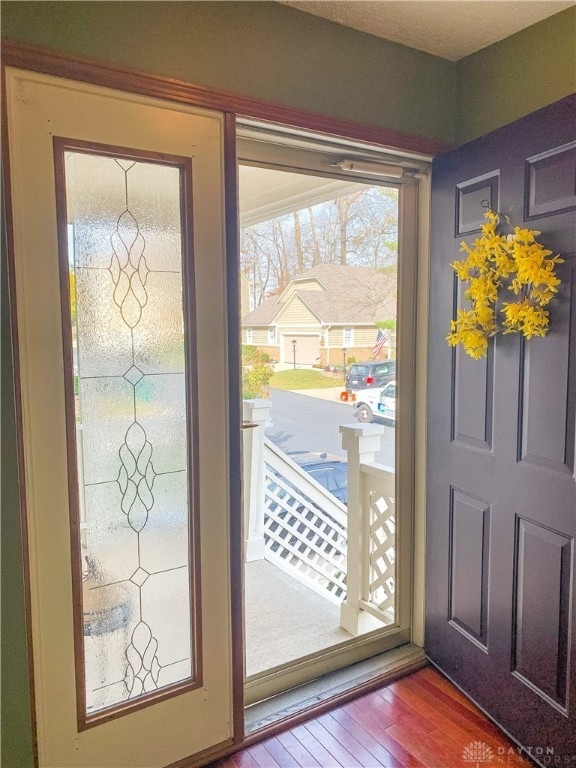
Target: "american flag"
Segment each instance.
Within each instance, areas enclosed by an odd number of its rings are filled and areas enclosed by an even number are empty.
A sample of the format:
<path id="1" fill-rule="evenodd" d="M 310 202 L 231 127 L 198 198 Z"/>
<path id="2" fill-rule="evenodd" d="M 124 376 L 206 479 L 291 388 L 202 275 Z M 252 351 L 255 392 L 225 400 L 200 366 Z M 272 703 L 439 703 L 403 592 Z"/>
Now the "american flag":
<path id="1" fill-rule="evenodd" d="M 389 338 L 388 334 L 383 333 L 381 329 L 379 329 L 374 347 L 372 353 L 372 358 L 375 358 L 380 353 L 384 346 L 389 343 Z"/>

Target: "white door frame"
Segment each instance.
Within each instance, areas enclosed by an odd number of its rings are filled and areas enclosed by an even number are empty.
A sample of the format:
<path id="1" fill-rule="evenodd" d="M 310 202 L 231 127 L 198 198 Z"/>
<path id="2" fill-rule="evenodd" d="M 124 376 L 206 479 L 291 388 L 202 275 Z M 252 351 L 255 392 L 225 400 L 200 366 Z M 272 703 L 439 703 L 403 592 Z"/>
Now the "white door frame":
<path id="1" fill-rule="evenodd" d="M 401 615 L 410 617 L 409 625 L 401 627 L 405 638 L 422 648 L 424 644 L 425 509 L 426 467 L 426 362 L 428 336 L 427 297 L 428 285 L 430 180 L 427 160 L 419 157 L 420 169 L 406 173 L 401 183 L 385 182 L 399 188 L 398 319 L 398 349 L 401 353 L 397 375 L 402 391 L 398 411 L 402 428 L 396 432 L 396 461 L 402 468 L 397 474 L 397 509 L 401 509 L 400 522 L 402 546 L 400 578 L 412 588 L 403 590 Z M 363 152 L 362 145 L 351 140 L 300 132 L 296 137 L 281 125 L 263 127 L 248 119 L 242 119 L 240 128 L 239 161 L 248 165 L 314 175 L 344 177 L 334 166 L 336 158 L 346 152 Z M 274 691 L 302 683 L 296 666 L 288 664 L 249 683 L 249 701 L 256 701 L 263 691 L 262 698 Z M 339 667 L 334 661 L 335 651 L 329 649 L 312 660 L 307 660 L 300 665 L 313 667 L 318 677 Z M 353 180 L 369 185 L 383 184 L 382 179 L 357 174 Z M 410 165 L 410 161 L 389 151 L 387 158 Z M 267 129 L 279 141 L 262 141 Z M 350 649 L 345 663 L 351 664 L 358 660 Z M 364 150 L 373 153 L 387 151 L 372 145 Z M 371 637 L 359 641 L 357 646 L 368 645 L 375 640 Z M 259 136 L 257 141 L 252 141 L 252 131 Z"/>

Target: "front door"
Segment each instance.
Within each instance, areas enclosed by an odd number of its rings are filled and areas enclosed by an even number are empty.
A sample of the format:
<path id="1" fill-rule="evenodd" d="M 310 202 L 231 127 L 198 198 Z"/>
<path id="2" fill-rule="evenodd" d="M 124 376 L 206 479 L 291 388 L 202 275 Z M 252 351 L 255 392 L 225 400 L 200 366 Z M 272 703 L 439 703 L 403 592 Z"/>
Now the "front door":
<path id="1" fill-rule="evenodd" d="M 226 295 L 223 210 L 223 115 L 32 73 L 8 70 L 7 86 L 22 433 L 28 537 L 29 583 L 39 766 L 132 767 L 165 765 L 232 739 L 231 621 L 230 617 Z"/>
<path id="2" fill-rule="evenodd" d="M 426 650 L 431 659 L 544 765 L 566 764 L 576 756 L 576 623 L 574 541 L 576 534 L 575 433 L 576 411 L 576 189 L 576 99 L 568 98 L 437 159 L 433 165 L 429 387 L 426 625 Z M 546 337 L 520 341 L 517 334 L 492 338 L 486 359 L 474 360 L 447 347 L 445 338 L 462 296 L 450 264 L 459 257 L 459 242 L 473 243 L 482 223 L 483 204 L 508 215 L 514 225 L 540 231 L 539 241 L 566 260 L 557 270 L 562 282 L 557 299 L 550 306 L 550 332 Z M 485 749 L 481 761 L 491 759 Z"/>

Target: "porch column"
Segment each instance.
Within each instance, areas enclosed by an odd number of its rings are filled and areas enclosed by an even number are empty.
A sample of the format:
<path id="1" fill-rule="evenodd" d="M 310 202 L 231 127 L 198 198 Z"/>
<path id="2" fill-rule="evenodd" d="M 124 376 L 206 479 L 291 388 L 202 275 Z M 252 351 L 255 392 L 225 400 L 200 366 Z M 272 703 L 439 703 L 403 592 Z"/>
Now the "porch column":
<path id="1" fill-rule="evenodd" d="M 376 424 L 341 425 L 342 445 L 347 454 L 348 468 L 348 500 L 347 515 L 348 521 L 347 544 L 347 596 L 340 608 L 340 626 L 354 636 L 382 627 L 382 623 L 361 608 L 361 601 L 369 600 L 369 540 L 370 530 L 369 511 L 361 469 L 361 465 L 374 463 L 376 452 L 380 451 L 384 427 Z"/>
<path id="2" fill-rule="evenodd" d="M 270 415 L 271 400 L 262 399 L 243 400 L 243 470 L 244 476 L 243 499 L 244 521 L 244 552 L 245 562 L 263 559 L 265 550 L 264 535 L 264 505 L 265 499 L 264 476 L 264 447 L 265 425 Z"/>

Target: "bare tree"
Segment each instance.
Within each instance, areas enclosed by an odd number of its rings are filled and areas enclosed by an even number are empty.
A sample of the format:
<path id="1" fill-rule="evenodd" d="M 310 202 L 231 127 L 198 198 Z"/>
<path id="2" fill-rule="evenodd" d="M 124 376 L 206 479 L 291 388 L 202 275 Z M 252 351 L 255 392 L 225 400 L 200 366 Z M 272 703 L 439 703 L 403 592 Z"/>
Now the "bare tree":
<path id="1" fill-rule="evenodd" d="M 293 212 L 294 228 L 294 235 L 296 254 L 298 272 L 300 273 L 304 271 L 304 260 L 301 229 L 300 224 L 300 219 L 298 210 Z"/>
<path id="2" fill-rule="evenodd" d="M 320 263 L 320 251 L 317 232 L 315 223 L 314 212 L 314 208 L 310 206 L 307 210 L 309 215 L 311 235 L 313 247 L 312 256 L 312 264 L 315 266 Z"/>
<path id="3" fill-rule="evenodd" d="M 281 291 L 292 278 L 318 264 L 325 263 L 379 268 L 396 265 L 397 256 L 397 189 L 367 186 L 354 193 L 340 196 L 334 200 L 299 210 L 243 229 L 242 234 L 241 266 L 253 284 L 254 302 L 256 307 L 266 298 Z"/>
<path id="4" fill-rule="evenodd" d="M 347 261 L 347 245 L 348 225 L 351 203 L 349 197 L 341 197 L 336 200 L 338 215 L 339 243 L 339 261 L 341 265 L 346 265 Z"/>

